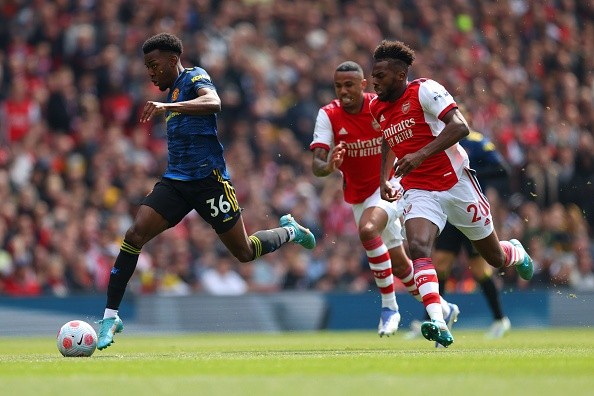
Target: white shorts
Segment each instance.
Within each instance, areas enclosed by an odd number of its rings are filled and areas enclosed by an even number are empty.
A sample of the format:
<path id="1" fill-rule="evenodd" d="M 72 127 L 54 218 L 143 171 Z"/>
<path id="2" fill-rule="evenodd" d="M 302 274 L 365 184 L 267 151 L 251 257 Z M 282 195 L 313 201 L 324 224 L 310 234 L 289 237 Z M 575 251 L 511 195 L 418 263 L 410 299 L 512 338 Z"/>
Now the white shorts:
<path id="1" fill-rule="evenodd" d="M 446 191 L 430 191 L 415 189 L 407 190 L 403 196 L 404 204 L 404 221 L 414 218 L 426 218 L 438 226 L 440 234 L 447 220 L 471 240 L 480 240 L 490 235 L 494 229 L 489 203 L 486 197 L 482 192 L 473 170 L 465 169 L 458 182 L 450 189 Z"/>
<path id="2" fill-rule="evenodd" d="M 404 239 L 402 231 L 402 227 L 400 219 L 403 211 L 403 198 L 395 202 L 389 202 L 381 199 L 380 191 L 379 188 L 363 202 L 359 204 L 353 204 L 352 209 L 357 226 L 359 226 L 360 219 L 364 210 L 371 207 L 377 207 L 381 208 L 387 213 L 388 217 L 387 226 L 381 234 L 382 239 L 387 248 L 390 249 L 401 245 Z M 395 180 L 391 180 L 392 185 L 393 185 L 399 189 L 399 185 Z"/>

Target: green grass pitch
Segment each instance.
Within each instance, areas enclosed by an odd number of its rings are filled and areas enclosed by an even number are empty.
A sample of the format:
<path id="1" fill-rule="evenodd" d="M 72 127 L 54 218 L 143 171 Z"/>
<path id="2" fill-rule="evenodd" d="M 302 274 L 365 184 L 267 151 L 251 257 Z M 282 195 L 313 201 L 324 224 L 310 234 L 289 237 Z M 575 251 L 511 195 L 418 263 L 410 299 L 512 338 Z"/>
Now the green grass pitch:
<path id="1" fill-rule="evenodd" d="M 530 330 L 514 329 L 502 340 L 484 340 L 482 332 L 465 330 L 455 331 L 455 343 L 448 349 L 435 349 L 432 343 L 423 339 L 404 340 L 404 331 L 389 338 L 380 338 L 373 332 L 320 332 L 268 334 L 264 333 L 252 334 L 238 333 L 143 336 L 123 333 L 116 336 L 116 343 L 104 351 L 96 351 L 91 358 L 64 358 L 57 351 L 54 334 L 43 338 L 0 338 L 0 395 L 224 395 L 399 395 L 506 395 L 557 395 L 561 396 L 594 395 L 594 329 L 579 329 Z"/>

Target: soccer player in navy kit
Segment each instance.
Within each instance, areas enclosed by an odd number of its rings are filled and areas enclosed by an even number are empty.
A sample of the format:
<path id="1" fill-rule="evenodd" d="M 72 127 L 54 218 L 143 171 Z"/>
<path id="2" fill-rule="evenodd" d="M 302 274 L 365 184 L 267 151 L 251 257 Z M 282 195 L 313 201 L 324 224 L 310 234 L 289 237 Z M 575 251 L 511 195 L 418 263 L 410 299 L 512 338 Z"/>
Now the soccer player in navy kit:
<path id="1" fill-rule="evenodd" d="M 143 201 L 132 225 L 127 231 L 111 273 L 107 293 L 107 301 L 98 337 L 98 349 L 103 349 L 112 344 L 114 334 L 123 331 L 123 324 L 118 315 L 118 309 L 129 281 L 136 267 L 141 248 L 154 237 L 177 224 L 192 210 L 196 210 L 213 228 L 229 251 L 241 262 L 247 262 L 274 251 L 287 242 L 292 241 L 312 250 L 316 244 L 315 238 L 311 232 L 297 223 L 290 214 L 281 216 L 279 228 L 258 231 L 251 235 L 247 234 L 237 199 L 226 168 L 222 147 L 217 136 L 217 114 L 221 109 L 221 101 L 207 72 L 200 67 L 184 68 L 179 60 L 183 50 L 181 39 L 171 34 L 161 33 L 147 39 L 143 45 L 144 60 L 150 79 L 162 91 L 169 90 L 167 102 L 147 101 L 139 122 L 146 122 L 158 115 L 165 114 L 167 127 L 168 159 L 167 167 L 161 179 Z"/>

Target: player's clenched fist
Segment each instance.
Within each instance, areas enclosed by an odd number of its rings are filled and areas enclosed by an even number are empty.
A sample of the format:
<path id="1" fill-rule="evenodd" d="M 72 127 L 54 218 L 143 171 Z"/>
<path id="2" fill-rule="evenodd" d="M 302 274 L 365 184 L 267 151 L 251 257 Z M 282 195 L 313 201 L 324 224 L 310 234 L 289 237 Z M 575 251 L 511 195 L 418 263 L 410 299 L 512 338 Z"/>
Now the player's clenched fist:
<path id="1" fill-rule="evenodd" d="M 145 105 L 140 120 L 141 123 L 149 121 L 153 117 L 164 113 L 166 109 L 166 104 L 152 101 L 148 101 Z"/>

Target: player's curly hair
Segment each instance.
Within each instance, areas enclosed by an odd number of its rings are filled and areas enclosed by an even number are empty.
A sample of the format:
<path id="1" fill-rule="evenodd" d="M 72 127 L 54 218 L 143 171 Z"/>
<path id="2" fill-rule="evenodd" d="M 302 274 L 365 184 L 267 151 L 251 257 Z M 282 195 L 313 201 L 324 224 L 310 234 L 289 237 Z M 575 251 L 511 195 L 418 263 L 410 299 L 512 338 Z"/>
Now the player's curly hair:
<path id="1" fill-rule="evenodd" d="M 411 66 L 414 61 L 415 57 L 414 50 L 413 50 L 401 41 L 394 41 L 384 40 L 375 48 L 374 52 L 373 57 L 376 62 L 387 60 L 393 60 L 400 61 L 407 65 L 407 66 Z"/>
<path id="2" fill-rule="evenodd" d="M 146 54 L 151 52 L 155 50 L 168 51 L 180 55 L 183 51 L 183 46 L 181 40 L 176 36 L 172 34 L 168 33 L 160 33 L 151 37 L 145 41 L 142 47 L 143 53 Z"/>

